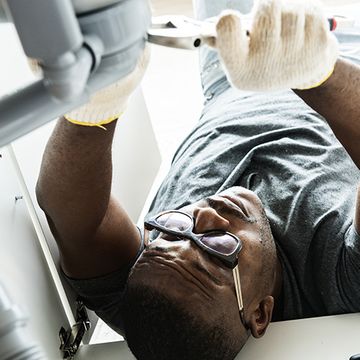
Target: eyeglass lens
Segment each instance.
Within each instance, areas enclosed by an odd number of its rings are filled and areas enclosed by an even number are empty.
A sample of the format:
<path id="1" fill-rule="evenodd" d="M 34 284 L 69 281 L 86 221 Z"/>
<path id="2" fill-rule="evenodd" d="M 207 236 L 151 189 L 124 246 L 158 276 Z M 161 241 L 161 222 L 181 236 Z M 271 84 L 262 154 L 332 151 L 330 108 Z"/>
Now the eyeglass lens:
<path id="1" fill-rule="evenodd" d="M 215 231 L 210 233 L 202 235 L 199 239 L 200 242 L 207 247 L 212 249 L 221 254 L 226 255 L 231 255 L 237 248 L 238 244 L 238 240 L 234 237 L 229 234 Z M 184 214 L 176 212 L 171 212 L 160 215 L 156 218 L 156 222 L 161 226 L 169 230 L 182 232 L 191 231 L 193 227 L 193 222 L 192 218 Z"/>
<path id="2" fill-rule="evenodd" d="M 175 212 L 170 212 L 161 215 L 156 218 L 156 222 L 163 227 L 173 231 L 178 231 L 182 232 L 191 230 L 193 226 L 193 222 L 191 218 L 183 214 Z"/>

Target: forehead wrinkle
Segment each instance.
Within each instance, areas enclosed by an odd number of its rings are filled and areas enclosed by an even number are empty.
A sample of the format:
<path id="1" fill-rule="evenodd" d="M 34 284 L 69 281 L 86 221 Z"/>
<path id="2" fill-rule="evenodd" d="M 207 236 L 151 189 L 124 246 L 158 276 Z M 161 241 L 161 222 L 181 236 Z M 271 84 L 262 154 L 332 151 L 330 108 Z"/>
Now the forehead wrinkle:
<path id="1" fill-rule="evenodd" d="M 197 260 L 191 259 L 193 260 L 189 260 L 189 265 L 198 271 L 205 275 L 218 286 L 222 286 L 223 284 L 218 278 L 199 263 L 199 260 Z M 170 249 L 163 249 L 165 248 L 155 246 L 153 249 L 160 252 L 164 254 L 170 253 Z M 210 257 L 212 256 L 209 254 L 207 254 L 203 249 L 199 249 L 200 251 L 205 253 L 207 255 L 208 255 L 210 261 L 211 261 Z"/>

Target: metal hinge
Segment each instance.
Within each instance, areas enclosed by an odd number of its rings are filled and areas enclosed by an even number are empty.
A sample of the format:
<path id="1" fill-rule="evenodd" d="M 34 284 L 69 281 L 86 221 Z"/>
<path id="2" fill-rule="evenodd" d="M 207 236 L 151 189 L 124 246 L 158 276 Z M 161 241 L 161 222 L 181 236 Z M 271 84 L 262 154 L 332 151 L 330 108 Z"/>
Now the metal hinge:
<path id="1" fill-rule="evenodd" d="M 90 321 L 88 317 L 86 309 L 82 301 L 78 299 L 77 301 L 76 322 L 70 329 L 66 331 L 64 327 L 61 327 L 59 334 L 61 344 L 60 345 L 60 349 L 63 353 L 63 359 L 67 359 L 71 360 L 75 355 L 77 351 L 85 333 L 90 329 L 91 325 Z"/>

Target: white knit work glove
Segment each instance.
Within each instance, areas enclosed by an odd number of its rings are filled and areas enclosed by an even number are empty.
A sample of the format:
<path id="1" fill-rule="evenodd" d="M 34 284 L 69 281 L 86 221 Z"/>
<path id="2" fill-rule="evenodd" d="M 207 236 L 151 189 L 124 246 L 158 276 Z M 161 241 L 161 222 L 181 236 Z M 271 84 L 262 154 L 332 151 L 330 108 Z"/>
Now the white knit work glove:
<path id="1" fill-rule="evenodd" d="M 101 127 L 119 118 L 126 108 L 129 97 L 139 84 L 144 74 L 149 61 L 150 53 L 149 47 L 145 47 L 145 49 L 132 73 L 131 73 L 117 82 L 99 91 L 91 97 L 90 101 L 84 105 L 64 115 L 67 120 L 75 124 L 87 126 L 96 126 Z"/>
<path id="2" fill-rule="evenodd" d="M 331 76 L 339 53 L 337 40 L 329 29 L 329 24 L 319 3 L 314 0 L 258 0 L 252 11 L 252 24 L 249 30 L 242 27 L 241 12 L 227 10 L 221 14 L 216 25 L 216 39 L 211 45 L 217 49 L 226 71 L 228 79 L 236 88 L 253 91 L 270 91 L 286 89 L 307 89 L 319 86 Z"/>

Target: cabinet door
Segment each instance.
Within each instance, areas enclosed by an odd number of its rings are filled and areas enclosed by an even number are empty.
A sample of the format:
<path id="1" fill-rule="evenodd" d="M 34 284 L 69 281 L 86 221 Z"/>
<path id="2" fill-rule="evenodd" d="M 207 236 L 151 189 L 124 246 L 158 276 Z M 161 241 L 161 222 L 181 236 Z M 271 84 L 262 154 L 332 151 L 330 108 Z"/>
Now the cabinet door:
<path id="1" fill-rule="evenodd" d="M 58 334 L 61 326 L 68 327 L 70 323 L 65 313 L 52 277 L 48 269 L 47 263 L 38 240 L 38 237 L 28 211 L 26 203 L 19 185 L 17 175 L 14 169 L 9 152 L 3 148 L 0 152 L 0 246 L 0 280 L 13 303 L 18 305 L 29 320 L 26 330 L 30 337 L 41 345 L 48 359 L 62 359 L 59 349 L 59 339 Z"/>

